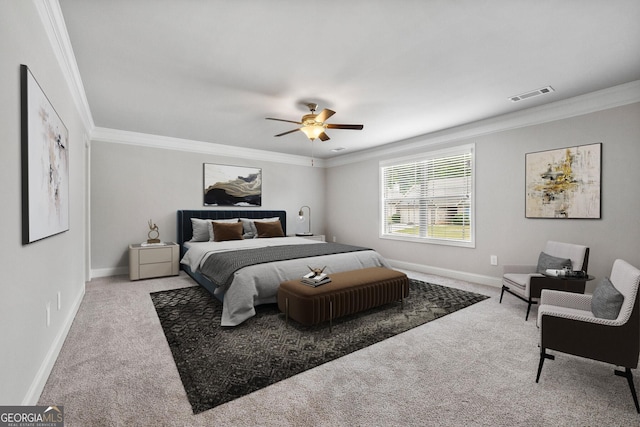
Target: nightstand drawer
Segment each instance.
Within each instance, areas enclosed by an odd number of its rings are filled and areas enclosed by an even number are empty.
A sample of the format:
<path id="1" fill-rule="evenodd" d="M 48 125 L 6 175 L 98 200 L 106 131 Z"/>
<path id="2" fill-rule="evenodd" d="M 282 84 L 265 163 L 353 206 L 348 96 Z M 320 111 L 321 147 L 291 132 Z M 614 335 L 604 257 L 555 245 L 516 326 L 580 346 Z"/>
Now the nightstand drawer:
<path id="1" fill-rule="evenodd" d="M 164 276 L 168 276 L 172 275 L 172 263 L 156 263 L 154 264 L 141 264 L 139 267 L 139 274 L 140 278 L 160 277 Z"/>
<path id="2" fill-rule="evenodd" d="M 139 264 L 150 264 L 155 263 L 170 262 L 172 259 L 172 248 L 155 248 L 151 249 L 147 248 L 147 249 L 139 252 Z"/>

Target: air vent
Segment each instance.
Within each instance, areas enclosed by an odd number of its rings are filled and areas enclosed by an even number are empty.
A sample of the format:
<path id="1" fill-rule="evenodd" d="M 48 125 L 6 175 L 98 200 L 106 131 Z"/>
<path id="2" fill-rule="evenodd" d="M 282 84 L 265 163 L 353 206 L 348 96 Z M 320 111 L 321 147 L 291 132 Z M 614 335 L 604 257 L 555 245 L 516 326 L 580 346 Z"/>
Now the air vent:
<path id="1" fill-rule="evenodd" d="M 333 152 L 337 152 L 341 151 L 345 149 L 345 147 L 338 147 L 331 150 Z"/>
<path id="2" fill-rule="evenodd" d="M 508 98 L 513 102 L 517 102 L 520 101 L 534 97 L 554 92 L 554 89 L 550 86 L 549 86 L 542 88 L 538 89 L 514 96 Z"/>

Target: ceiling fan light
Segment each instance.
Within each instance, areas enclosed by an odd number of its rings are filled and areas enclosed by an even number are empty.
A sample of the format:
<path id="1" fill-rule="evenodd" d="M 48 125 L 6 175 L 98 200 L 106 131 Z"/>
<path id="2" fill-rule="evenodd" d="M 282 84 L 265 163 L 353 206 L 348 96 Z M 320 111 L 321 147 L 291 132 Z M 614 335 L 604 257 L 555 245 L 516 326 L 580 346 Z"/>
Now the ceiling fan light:
<path id="1" fill-rule="evenodd" d="M 308 125 L 303 127 L 299 129 L 312 141 L 320 136 L 324 131 L 324 127 L 320 125 Z"/>

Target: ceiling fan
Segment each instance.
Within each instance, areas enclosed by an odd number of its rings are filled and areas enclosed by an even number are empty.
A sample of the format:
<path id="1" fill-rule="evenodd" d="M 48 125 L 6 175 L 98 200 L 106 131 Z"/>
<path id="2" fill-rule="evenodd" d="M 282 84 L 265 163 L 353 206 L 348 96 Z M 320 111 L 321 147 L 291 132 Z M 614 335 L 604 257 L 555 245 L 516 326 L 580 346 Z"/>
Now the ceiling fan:
<path id="1" fill-rule="evenodd" d="M 307 103 L 306 105 L 312 113 L 304 115 L 300 121 L 296 121 L 274 118 L 265 118 L 268 120 L 282 121 L 302 125 L 300 127 L 274 136 L 278 137 L 289 134 L 297 131 L 301 131 L 312 141 L 317 138 L 323 141 L 330 140 L 329 136 L 325 133 L 325 129 L 338 129 L 361 130 L 363 129 L 363 125 L 348 124 L 328 124 L 324 122 L 336 112 L 328 109 L 323 109 L 319 114 L 315 114 L 318 105 L 314 103 Z"/>

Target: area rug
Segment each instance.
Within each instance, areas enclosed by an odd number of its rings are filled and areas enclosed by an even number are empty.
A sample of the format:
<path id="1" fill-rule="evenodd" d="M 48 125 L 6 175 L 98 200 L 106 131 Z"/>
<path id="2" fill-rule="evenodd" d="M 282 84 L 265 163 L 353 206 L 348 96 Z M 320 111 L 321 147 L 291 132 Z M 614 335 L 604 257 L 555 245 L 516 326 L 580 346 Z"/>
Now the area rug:
<path id="1" fill-rule="evenodd" d="M 336 319 L 330 333 L 328 323 L 309 327 L 291 321 L 287 323 L 275 304 L 258 306 L 256 315 L 237 327 L 220 327 L 222 304 L 203 288 L 198 286 L 151 293 L 151 297 L 168 342 L 189 401 L 195 414 L 202 412 L 282 380 L 476 303 L 490 297 L 470 292 L 410 279 L 410 292 L 402 310 L 399 302 L 385 305 L 365 312 Z"/>

